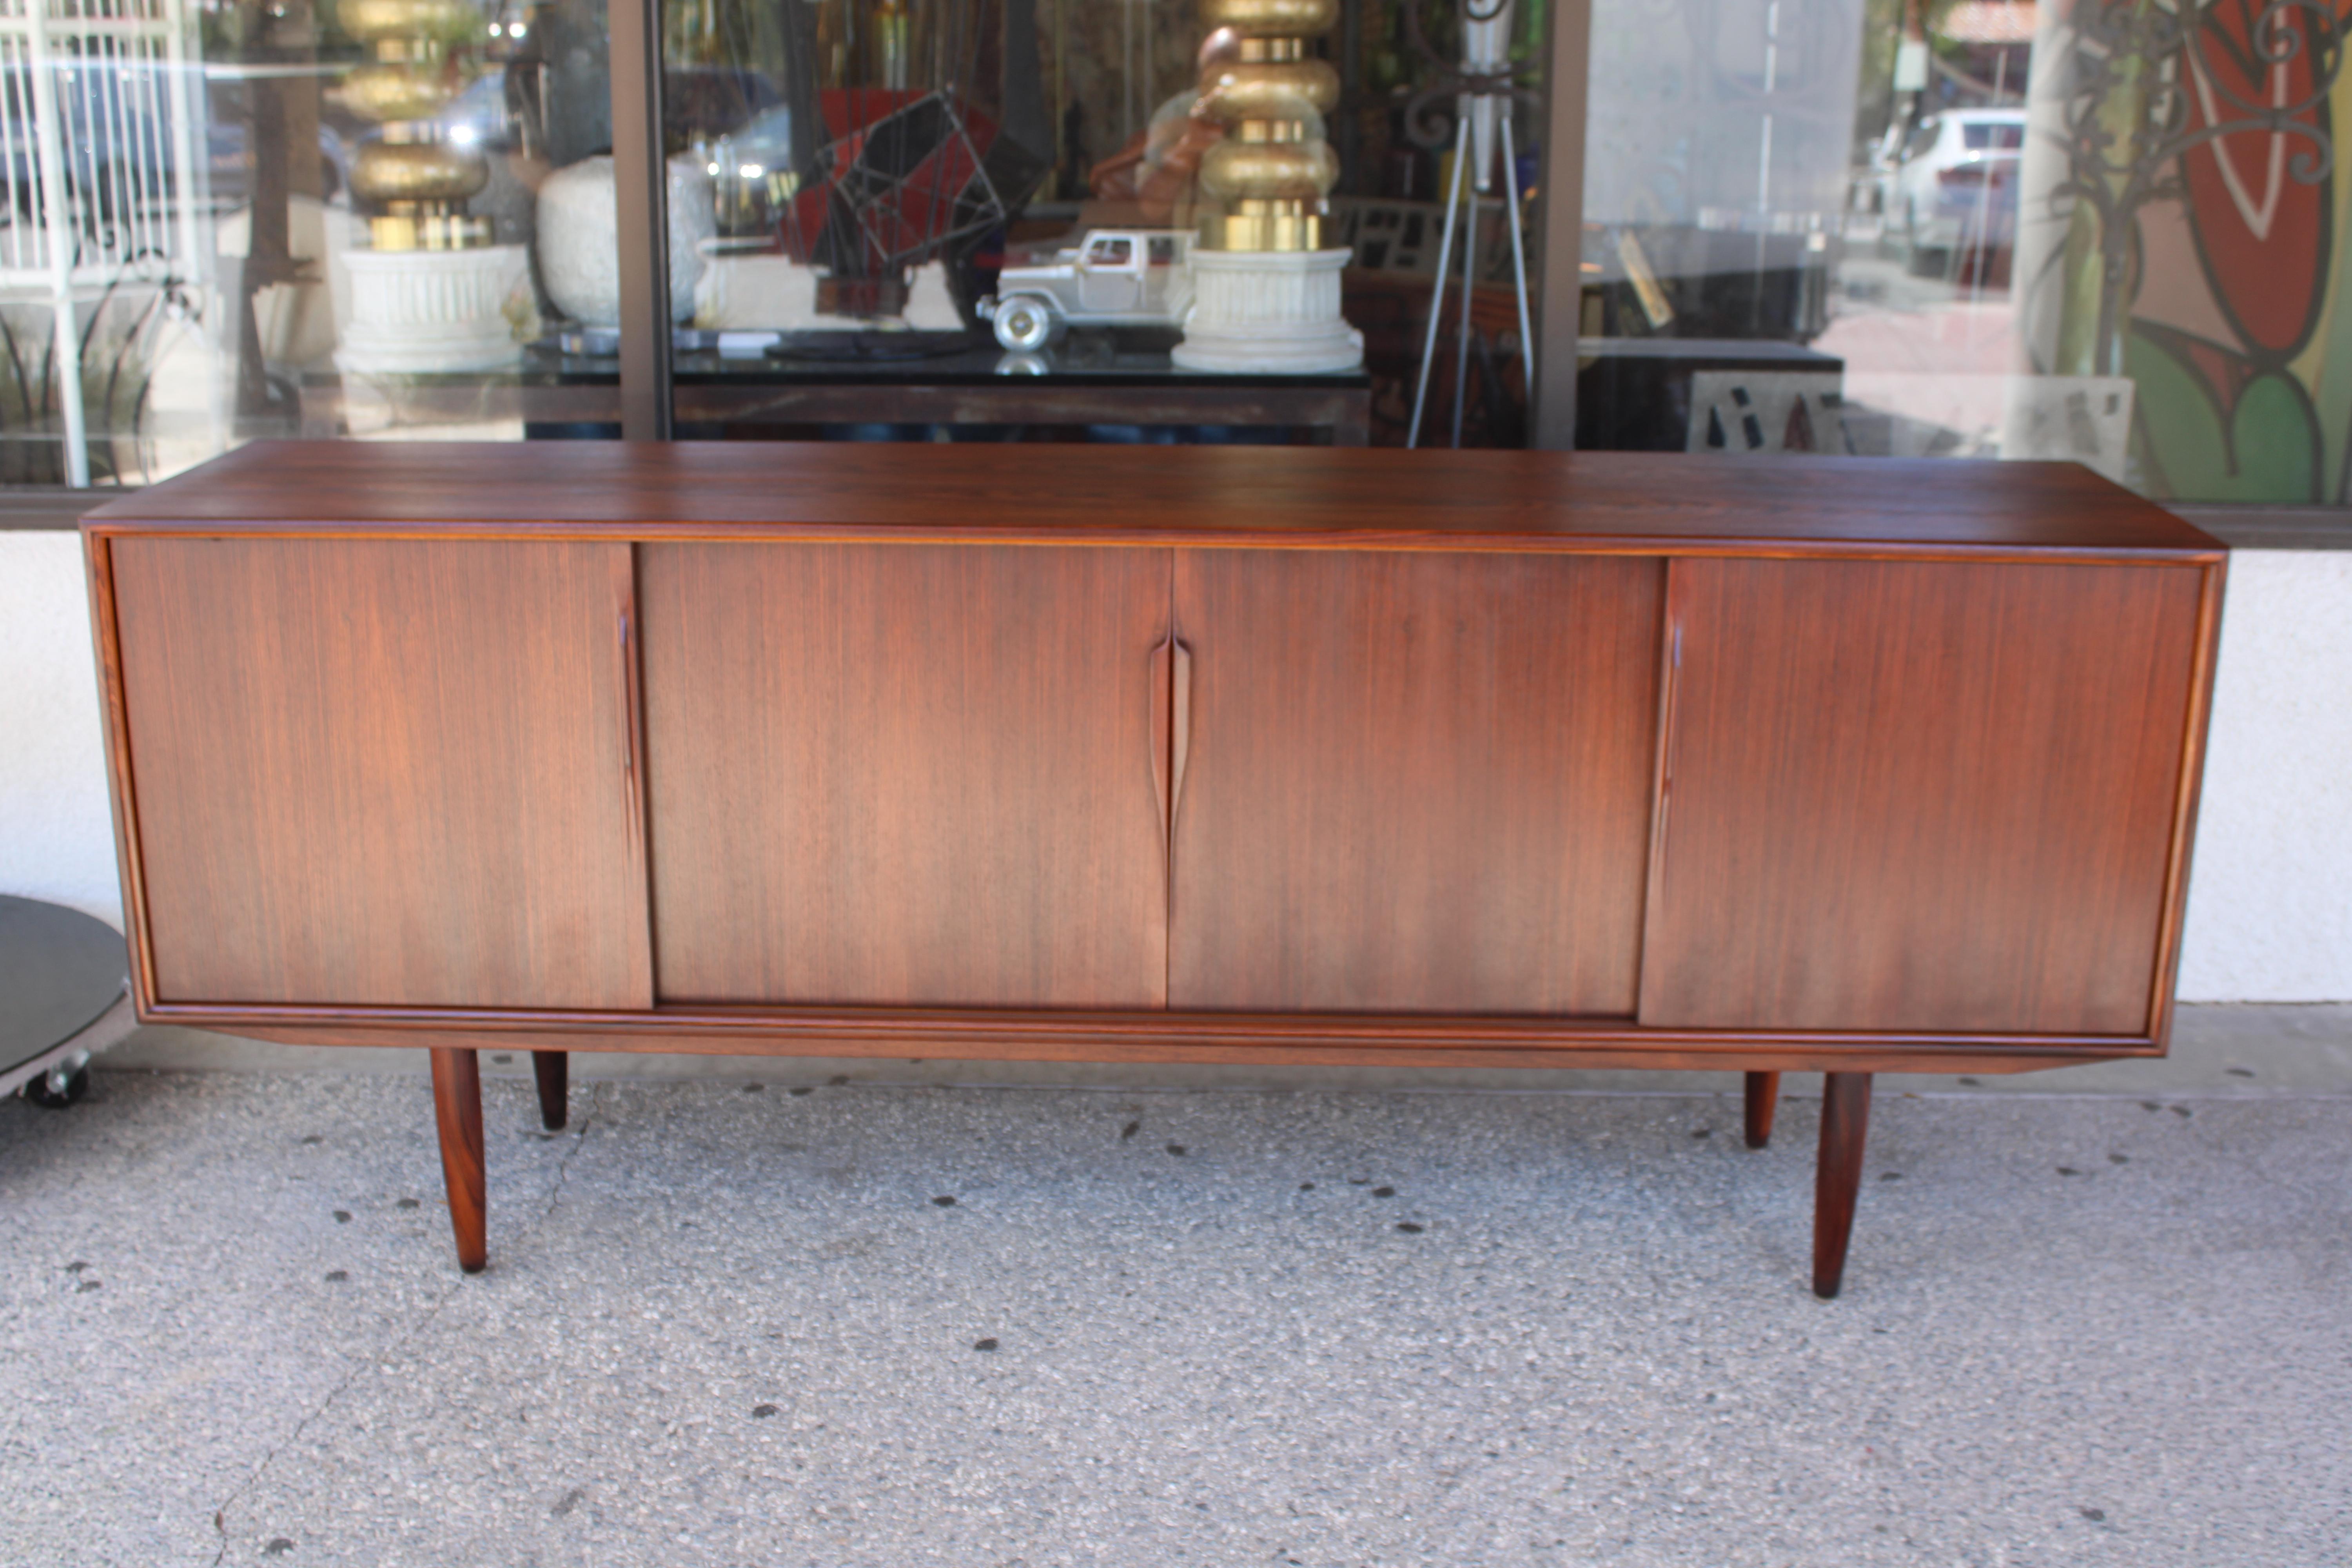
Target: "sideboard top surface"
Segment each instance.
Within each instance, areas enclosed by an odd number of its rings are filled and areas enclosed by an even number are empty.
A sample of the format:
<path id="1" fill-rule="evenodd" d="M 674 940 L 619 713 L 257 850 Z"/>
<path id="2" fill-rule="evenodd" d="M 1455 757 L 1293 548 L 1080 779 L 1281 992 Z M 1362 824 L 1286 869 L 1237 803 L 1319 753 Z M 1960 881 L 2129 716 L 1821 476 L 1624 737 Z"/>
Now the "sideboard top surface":
<path id="1" fill-rule="evenodd" d="M 2218 560 L 2222 544 L 2169 512 L 2074 464 L 1904 459 L 1266 447 L 901 444 L 377 443 L 258 442 L 88 515 L 94 531 L 288 532 L 354 528 L 402 534 L 615 534 L 637 538 L 762 536 L 1251 546 L 2002 555 L 2019 552 Z"/>

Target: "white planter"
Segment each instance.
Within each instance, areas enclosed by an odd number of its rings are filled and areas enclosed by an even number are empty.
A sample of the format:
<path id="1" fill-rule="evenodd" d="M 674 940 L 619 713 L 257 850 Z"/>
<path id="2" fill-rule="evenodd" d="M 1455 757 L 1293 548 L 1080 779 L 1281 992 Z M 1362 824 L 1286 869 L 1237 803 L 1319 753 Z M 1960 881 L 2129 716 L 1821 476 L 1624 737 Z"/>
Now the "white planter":
<path id="1" fill-rule="evenodd" d="M 520 361 L 508 305 L 528 306 L 517 297 L 524 283 L 527 256 L 520 246 L 494 246 L 461 251 L 348 249 L 341 258 L 349 289 L 350 312 L 334 361 L 345 372 L 365 375 L 487 372 L 512 369 Z"/>
<path id="2" fill-rule="evenodd" d="M 1195 247 L 1191 254 L 1195 295 L 1182 341 L 1171 353 L 1174 364 L 1188 370 L 1240 374 L 1319 373 L 1352 370 L 1362 363 L 1362 337 L 1341 319 L 1341 273 L 1351 253 L 1347 247 L 1310 252 L 1222 252 Z"/>

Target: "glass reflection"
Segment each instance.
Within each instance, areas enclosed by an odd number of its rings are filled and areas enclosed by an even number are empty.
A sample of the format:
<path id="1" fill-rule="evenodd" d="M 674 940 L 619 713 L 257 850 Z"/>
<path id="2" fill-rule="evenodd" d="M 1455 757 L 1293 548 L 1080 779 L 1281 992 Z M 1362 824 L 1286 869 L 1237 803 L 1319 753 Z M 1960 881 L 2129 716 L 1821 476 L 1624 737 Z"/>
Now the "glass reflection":
<path id="1" fill-rule="evenodd" d="M 538 224 L 542 187 L 609 147 L 608 69 L 602 6 L 526 5 L 511 0 L 79 0 L 15 6 L 0 29 L 0 478 L 9 482 L 150 482 L 259 436 L 500 438 L 603 427 L 617 407 L 612 376 L 583 398 L 556 388 L 550 331 L 571 324 L 545 289 Z M 611 272 L 615 243 L 609 222 L 570 246 L 571 265 Z"/>
<path id="2" fill-rule="evenodd" d="M 1339 364 L 1351 408 L 1335 423 L 1328 390 L 1299 425 L 1252 423 L 1286 439 L 1399 438 L 1434 271 L 1451 101 L 1412 126 L 1406 110 L 1459 44 L 1459 14 L 1444 0 L 1412 10 L 1386 0 L 1218 0 L 1154 5 L 1108 0 L 798 0 L 776 9 L 740 0 L 698 0 L 667 13 L 666 69 L 737 86 L 671 100 L 669 152 L 709 185 L 714 226 L 694 263 L 691 330 L 682 333 L 677 418 L 687 436 L 762 436 L 873 425 L 810 416 L 868 404 L 852 390 L 884 374 L 971 388 L 952 423 L 891 421 L 904 434 L 1003 438 L 1140 426 L 1177 438 L 1233 422 L 1215 402 L 1247 398 L 1253 378 L 1321 373 L 1229 353 L 1212 370 L 1181 363 L 1207 227 L 1317 249 L 1345 260 L 1325 362 Z M 1486 200 L 1479 237 L 1472 439 L 1514 442 L 1523 437 L 1525 396 L 1511 310 L 1507 223 L 1523 220 L 1536 156 L 1528 151 Z M 1068 385 L 1066 407 L 996 417 L 985 389 L 1021 380 Z M 1541 7 L 1518 6 L 1506 51 L 1523 65 L 1542 35 Z M 1268 192 L 1202 184 L 1203 166 L 1246 163 Z M 1315 179 L 1293 191 L 1268 160 L 1312 152 Z M 1285 86 L 1283 111 L 1234 95 Z M 1242 330 L 1232 340 L 1247 346 L 1282 337 Z M 1535 120 L 1518 104 L 1521 148 Z M 1360 349 L 1345 327 L 1370 320 Z"/>
<path id="3" fill-rule="evenodd" d="M 2352 390 L 2330 322 L 2347 274 L 2333 241 L 2334 124 L 2347 102 L 2336 15 L 2305 0 L 2252 7 L 2214 0 L 1978 0 L 1902 9 L 1880 0 L 1604 0 L 1594 15 L 1579 444 L 1674 450 L 2073 459 L 2160 498 L 2343 502 L 2352 449 Z"/>

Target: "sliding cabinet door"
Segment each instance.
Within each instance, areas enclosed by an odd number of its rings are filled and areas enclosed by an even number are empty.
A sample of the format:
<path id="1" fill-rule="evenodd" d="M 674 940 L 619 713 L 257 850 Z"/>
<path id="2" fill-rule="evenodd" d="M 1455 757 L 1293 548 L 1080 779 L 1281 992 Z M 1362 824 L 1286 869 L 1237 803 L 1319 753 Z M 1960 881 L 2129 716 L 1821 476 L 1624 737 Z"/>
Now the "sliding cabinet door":
<path id="1" fill-rule="evenodd" d="M 139 867 L 158 1001 L 542 1008 L 640 1008 L 652 1001 L 642 829 L 629 713 L 630 550 L 627 544 L 122 537 L 110 542 Z"/>
<path id="2" fill-rule="evenodd" d="M 664 1000 L 726 1003 L 1129 1007 L 1162 1005 L 1166 976 L 1164 843 L 1155 779 L 1163 742 L 1169 552 L 1116 548 L 758 544 L 646 545 L 641 553 L 658 987 Z"/>
<path id="3" fill-rule="evenodd" d="M 1189 684 L 1178 688 L 1170 999 L 1175 1008 L 1626 1016 L 1633 1013 L 1653 776 L 1663 563 L 1658 560 L 1433 552 L 1181 551 L 1176 574 L 1177 631 L 1189 651 Z"/>
<path id="4" fill-rule="evenodd" d="M 1868 1031 L 1910 1030 L 2134 1035 L 2147 1029 L 2187 737 L 2202 575 L 2199 567 L 1692 560 L 1675 563 L 1669 617 L 1680 655 L 1671 685 L 1666 794 L 1644 949 L 1641 1021 L 1647 1025 Z"/>

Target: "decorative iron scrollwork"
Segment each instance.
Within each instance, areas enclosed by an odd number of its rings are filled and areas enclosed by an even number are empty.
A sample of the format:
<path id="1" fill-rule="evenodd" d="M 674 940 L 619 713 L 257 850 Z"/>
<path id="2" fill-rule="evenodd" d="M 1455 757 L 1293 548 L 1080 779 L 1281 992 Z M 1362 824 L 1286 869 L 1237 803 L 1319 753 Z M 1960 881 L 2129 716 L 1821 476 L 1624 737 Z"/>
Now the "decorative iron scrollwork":
<path id="1" fill-rule="evenodd" d="M 1522 79 L 1535 74 L 1533 67 L 1515 66 L 1493 72 L 1474 71 L 1461 62 L 1444 59 L 1425 38 L 1417 6 L 1408 2 L 1402 8 L 1409 41 L 1436 74 L 1434 79 L 1410 98 L 1403 111 L 1405 134 L 1415 144 L 1433 151 L 1444 146 L 1452 133 L 1453 114 L 1462 99 L 1481 96 L 1506 96 L 1532 105 L 1540 101 L 1541 94 Z M 1460 0 L 1458 10 L 1465 23 L 1492 22 L 1512 0 Z"/>

